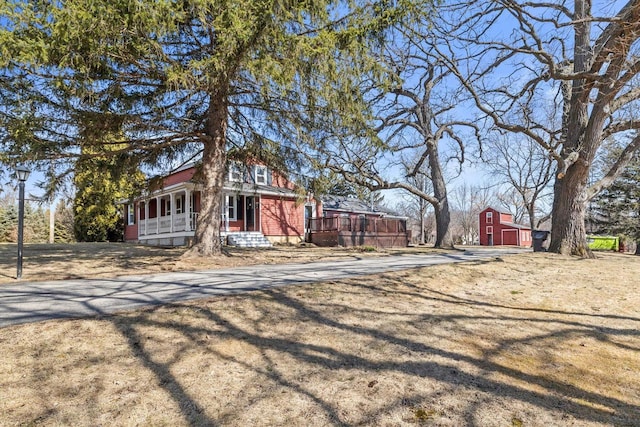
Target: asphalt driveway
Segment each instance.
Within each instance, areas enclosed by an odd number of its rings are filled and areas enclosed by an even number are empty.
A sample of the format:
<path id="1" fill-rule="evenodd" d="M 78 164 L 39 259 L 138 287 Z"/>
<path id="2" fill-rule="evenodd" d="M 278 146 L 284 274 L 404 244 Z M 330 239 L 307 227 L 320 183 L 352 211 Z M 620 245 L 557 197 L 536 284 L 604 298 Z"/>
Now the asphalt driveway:
<path id="1" fill-rule="evenodd" d="M 522 253 L 523 249 L 507 248 L 493 248 L 455 252 L 443 254 L 399 255 L 366 258 L 354 260 L 310 263 L 248 266 L 230 269 L 125 276 L 109 279 L 90 279 L 41 282 L 22 282 L 12 285 L 0 286 L 0 327 L 59 318 L 75 318 L 109 314 L 119 311 L 174 302 L 257 290 L 280 286 L 293 285 L 335 280 L 380 273 L 441 264 L 483 260 L 516 253 Z"/>

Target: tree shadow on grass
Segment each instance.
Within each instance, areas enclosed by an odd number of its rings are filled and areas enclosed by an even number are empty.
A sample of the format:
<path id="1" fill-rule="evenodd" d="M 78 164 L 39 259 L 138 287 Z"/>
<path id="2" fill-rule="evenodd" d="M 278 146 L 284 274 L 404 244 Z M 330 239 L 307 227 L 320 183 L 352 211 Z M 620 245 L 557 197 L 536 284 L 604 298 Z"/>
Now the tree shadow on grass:
<path id="1" fill-rule="evenodd" d="M 114 323 L 125 337 L 133 353 L 157 378 L 159 383 L 178 405 L 184 418 L 189 425 L 233 424 L 246 409 L 241 402 L 214 417 L 207 409 L 211 396 L 198 398 L 191 394 L 183 379 L 174 374 L 172 366 L 180 357 L 160 363 L 157 355 L 147 351 L 140 330 L 145 327 L 160 328 L 182 336 L 188 343 L 181 352 L 197 349 L 216 361 L 229 363 L 254 373 L 259 380 L 272 385 L 272 389 L 249 398 L 251 404 L 274 397 L 275 390 L 286 390 L 312 403 L 328 423 L 335 425 L 350 425 L 354 421 L 340 412 L 340 402 L 327 397 L 301 380 L 291 378 L 279 358 L 307 366 L 310 371 L 348 371 L 378 375 L 385 373 L 401 374 L 417 381 L 427 378 L 435 381 L 444 388 L 466 388 L 482 393 L 481 401 L 469 402 L 460 411 L 466 425 L 477 425 L 477 414 L 485 400 L 498 399 L 523 402 L 543 411 L 560 411 L 585 422 L 628 424 L 640 418 L 640 407 L 605 394 L 587 390 L 569 383 L 530 373 L 493 361 L 491 357 L 516 345 L 533 345 L 537 342 L 549 341 L 560 343 L 576 334 L 589 335 L 602 341 L 616 336 L 635 337 L 639 335 L 638 328 L 601 327 L 588 322 L 588 313 L 567 313 L 557 310 L 552 313 L 578 316 L 578 321 L 526 316 L 529 309 L 494 305 L 509 312 L 501 314 L 461 315 L 441 313 L 408 313 L 397 310 L 347 307 L 338 302 L 323 301 L 317 304 L 310 289 L 302 289 L 299 297 L 281 288 L 229 298 L 244 298 L 251 302 L 251 309 L 261 314 L 250 321 L 244 312 L 217 311 L 223 304 L 214 300 L 197 305 L 197 316 L 206 320 L 195 324 L 187 319 L 158 320 L 154 314 L 158 309 L 147 310 L 133 316 L 115 317 Z M 417 329 L 435 323 L 455 325 L 460 322 L 501 321 L 517 326 L 527 323 L 553 325 L 554 330 L 546 333 L 535 333 L 519 339 L 496 339 L 495 349 L 480 356 L 449 350 L 409 337 L 405 334 L 389 332 L 388 328 L 364 327 L 357 322 L 345 322 L 339 318 L 348 308 L 356 319 L 382 319 L 390 314 L 417 323 Z M 373 340 L 382 347 L 398 348 L 411 354 L 411 361 L 391 355 L 366 357 L 349 348 L 338 348 L 329 342 L 322 345 L 283 335 L 275 336 L 269 332 L 269 318 L 279 311 L 286 313 L 282 319 L 302 325 L 309 331 L 319 328 L 332 330 L 335 336 L 346 342 L 360 339 Z M 373 424 L 387 413 L 400 407 L 407 408 L 438 397 L 433 390 L 417 390 L 411 393 L 399 395 L 375 408 L 365 410 L 358 418 L 366 424 Z M 262 355 L 259 362 L 247 360 L 242 354 L 225 354 L 206 344 L 203 337 L 216 341 L 235 340 L 250 346 Z M 481 308 L 487 306 L 485 302 L 462 299 L 433 290 L 428 297 L 430 301 Z M 368 285 L 356 285 L 352 280 L 351 293 L 372 288 Z M 410 297 L 427 297 L 410 291 Z M 169 307 L 183 308 L 189 305 L 177 304 Z M 634 318 L 623 318 L 628 321 L 639 322 Z M 639 351 L 631 345 L 627 349 Z"/>

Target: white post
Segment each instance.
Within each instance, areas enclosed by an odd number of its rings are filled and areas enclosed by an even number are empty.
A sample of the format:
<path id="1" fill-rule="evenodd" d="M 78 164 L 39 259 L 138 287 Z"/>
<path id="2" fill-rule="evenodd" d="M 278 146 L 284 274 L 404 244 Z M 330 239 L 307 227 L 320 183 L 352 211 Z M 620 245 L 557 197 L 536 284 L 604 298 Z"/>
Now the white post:
<path id="1" fill-rule="evenodd" d="M 170 210 L 169 208 L 170 214 L 170 232 L 173 232 L 173 228 L 175 215 L 175 205 L 174 201 L 175 197 L 174 198 L 174 193 L 170 193 Z"/>
<path id="2" fill-rule="evenodd" d="M 149 200 L 147 199 L 144 200 L 145 212 L 145 235 L 148 235 L 149 233 L 148 225 L 149 211 Z"/>
<path id="3" fill-rule="evenodd" d="M 229 210 L 229 202 L 228 204 L 229 199 L 227 195 L 228 194 L 223 193 L 222 198 L 223 196 L 223 202 L 224 210 L 223 215 L 225 227 L 225 231 L 229 233 L 229 218 L 228 214 Z"/>
<path id="4" fill-rule="evenodd" d="M 159 234 L 160 230 L 160 224 L 161 212 L 160 197 L 157 196 L 155 199 L 156 201 L 156 233 L 154 234 Z"/>
<path id="5" fill-rule="evenodd" d="M 133 207 L 134 205 L 134 212 L 136 223 L 138 225 L 137 229 L 138 235 L 139 238 L 141 234 L 140 233 L 140 207 L 139 203 L 141 202 L 134 202 Z"/>
<path id="6" fill-rule="evenodd" d="M 255 196 L 254 199 L 254 226 L 257 219 L 258 223 L 258 228 L 260 233 L 262 233 L 262 227 L 261 206 L 261 197 L 259 196 Z"/>
<path id="7" fill-rule="evenodd" d="M 184 210 L 186 214 L 186 218 L 185 231 L 191 231 L 192 227 L 191 223 L 192 217 L 191 196 L 191 191 L 187 189 L 185 189 L 185 205 Z"/>

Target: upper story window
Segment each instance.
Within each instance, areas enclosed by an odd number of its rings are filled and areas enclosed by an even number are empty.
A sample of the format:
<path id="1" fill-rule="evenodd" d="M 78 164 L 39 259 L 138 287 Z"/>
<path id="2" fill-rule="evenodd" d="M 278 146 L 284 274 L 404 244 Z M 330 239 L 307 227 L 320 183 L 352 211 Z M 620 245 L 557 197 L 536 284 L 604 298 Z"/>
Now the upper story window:
<path id="1" fill-rule="evenodd" d="M 237 163 L 233 162 L 232 161 L 229 165 L 228 180 L 231 182 L 242 182 L 243 180 L 243 173 L 241 165 Z"/>
<path id="2" fill-rule="evenodd" d="M 266 185 L 267 183 L 267 167 L 265 166 L 255 166 L 254 171 L 255 184 L 259 184 Z"/>
<path id="3" fill-rule="evenodd" d="M 491 212 L 486 212 L 486 223 L 488 224 L 492 224 L 493 222 L 493 213 Z"/>

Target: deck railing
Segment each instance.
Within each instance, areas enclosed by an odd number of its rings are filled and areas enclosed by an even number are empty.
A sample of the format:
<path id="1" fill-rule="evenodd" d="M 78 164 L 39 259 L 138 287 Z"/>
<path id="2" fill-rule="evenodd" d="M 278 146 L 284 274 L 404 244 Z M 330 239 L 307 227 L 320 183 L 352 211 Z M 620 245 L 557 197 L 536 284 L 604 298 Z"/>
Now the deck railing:
<path id="1" fill-rule="evenodd" d="M 407 233 L 406 220 L 397 218 L 372 218 L 332 217 L 324 217 L 322 218 L 308 218 L 307 228 L 312 233 L 331 232 L 329 231 L 351 232 L 382 233 Z"/>

